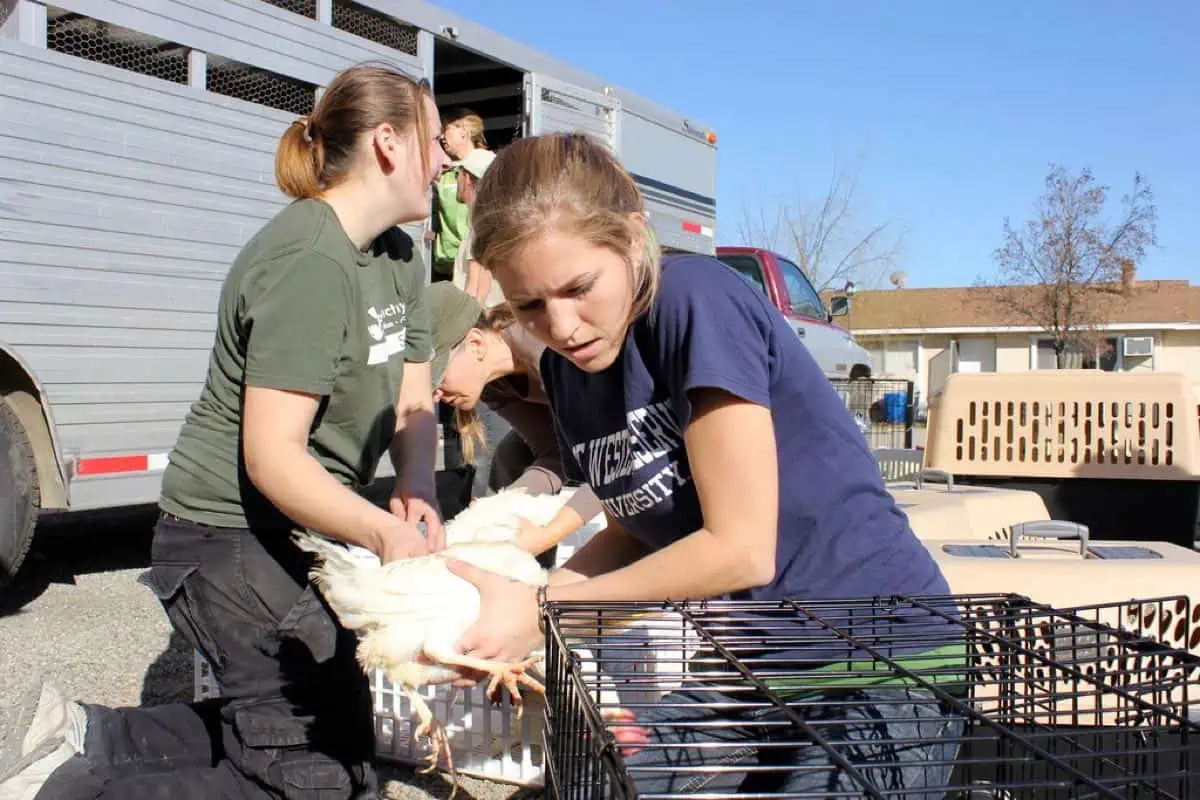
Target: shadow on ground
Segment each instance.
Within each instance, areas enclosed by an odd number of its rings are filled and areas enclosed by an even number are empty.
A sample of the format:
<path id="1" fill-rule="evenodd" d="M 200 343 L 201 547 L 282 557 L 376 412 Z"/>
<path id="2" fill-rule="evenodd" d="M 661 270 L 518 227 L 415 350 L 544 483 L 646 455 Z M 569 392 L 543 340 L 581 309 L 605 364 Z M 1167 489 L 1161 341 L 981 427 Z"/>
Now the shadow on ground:
<path id="1" fill-rule="evenodd" d="M 43 594 L 50 585 L 57 583 L 73 584 L 79 575 L 143 567 L 148 567 L 156 507 L 148 505 L 118 509 L 80 512 L 69 514 L 46 512 L 40 517 L 31 549 L 13 582 L 0 593 L 0 616 L 16 613 Z"/>

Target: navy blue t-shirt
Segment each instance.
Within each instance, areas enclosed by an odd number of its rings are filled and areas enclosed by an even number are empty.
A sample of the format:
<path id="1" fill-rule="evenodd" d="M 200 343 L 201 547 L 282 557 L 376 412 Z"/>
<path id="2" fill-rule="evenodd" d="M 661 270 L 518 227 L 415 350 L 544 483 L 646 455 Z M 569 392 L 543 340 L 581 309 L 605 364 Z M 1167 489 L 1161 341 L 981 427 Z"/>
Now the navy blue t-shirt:
<path id="1" fill-rule="evenodd" d="M 877 462 L 848 410 L 800 339 L 765 296 L 716 259 L 695 255 L 665 256 L 659 292 L 652 309 L 630 328 L 620 357 L 602 373 L 588 374 L 547 348 L 541 367 L 569 477 L 588 483 L 615 521 L 651 548 L 660 549 L 702 527 L 702 515 L 681 434 L 692 416 L 688 390 L 712 386 L 771 409 L 780 471 L 776 578 L 770 584 L 733 595 L 733 599 L 825 599 L 950 593 L 945 579 L 885 487 Z"/>

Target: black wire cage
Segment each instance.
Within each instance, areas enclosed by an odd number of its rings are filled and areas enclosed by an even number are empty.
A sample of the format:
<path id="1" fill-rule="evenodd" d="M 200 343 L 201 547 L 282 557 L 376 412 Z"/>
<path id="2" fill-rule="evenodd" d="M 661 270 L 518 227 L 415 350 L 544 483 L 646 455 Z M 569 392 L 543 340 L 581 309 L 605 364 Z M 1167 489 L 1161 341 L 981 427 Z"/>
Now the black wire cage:
<path id="1" fill-rule="evenodd" d="M 545 794 L 552 798 L 704 797 L 945 798 L 1012 800 L 1023 798 L 1200 798 L 1200 607 L 1179 596 L 1058 610 L 1017 594 L 803 602 L 710 601 L 686 603 L 551 603 L 547 607 Z M 1190 650 L 1167 647 L 1158 638 L 1169 631 Z"/>

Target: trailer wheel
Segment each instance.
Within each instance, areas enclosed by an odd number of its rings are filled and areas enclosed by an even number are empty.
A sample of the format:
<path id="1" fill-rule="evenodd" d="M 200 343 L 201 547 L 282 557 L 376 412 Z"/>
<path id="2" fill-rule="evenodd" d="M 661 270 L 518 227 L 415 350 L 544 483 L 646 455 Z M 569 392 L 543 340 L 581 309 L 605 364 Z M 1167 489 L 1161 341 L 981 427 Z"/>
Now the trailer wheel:
<path id="1" fill-rule="evenodd" d="M 7 401 L 0 397 L 0 588 L 7 586 L 16 575 L 31 545 L 37 518 L 40 498 L 33 448 L 23 426 Z"/>

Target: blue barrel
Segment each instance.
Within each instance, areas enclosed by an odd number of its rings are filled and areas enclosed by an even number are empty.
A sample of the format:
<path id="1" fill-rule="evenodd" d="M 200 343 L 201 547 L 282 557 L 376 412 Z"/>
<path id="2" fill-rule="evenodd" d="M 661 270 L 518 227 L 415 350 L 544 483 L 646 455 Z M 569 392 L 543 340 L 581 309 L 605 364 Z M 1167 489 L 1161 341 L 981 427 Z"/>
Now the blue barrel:
<path id="1" fill-rule="evenodd" d="M 907 396 L 905 392 L 890 392 L 883 395 L 884 405 L 884 418 L 886 422 L 893 423 L 901 423 L 905 421 L 906 402 Z"/>

